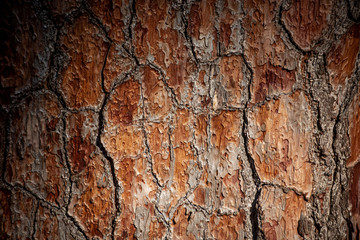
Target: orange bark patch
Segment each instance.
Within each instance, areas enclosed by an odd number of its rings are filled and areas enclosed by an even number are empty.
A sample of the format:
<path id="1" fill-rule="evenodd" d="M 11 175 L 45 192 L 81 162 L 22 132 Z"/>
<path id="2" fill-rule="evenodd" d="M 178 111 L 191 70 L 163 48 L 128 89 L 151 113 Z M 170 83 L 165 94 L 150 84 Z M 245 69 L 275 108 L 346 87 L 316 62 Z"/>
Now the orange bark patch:
<path id="1" fill-rule="evenodd" d="M 129 80 L 116 88 L 112 94 L 108 104 L 107 109 L 108 120 L 110 125 L 125 125 L 123 126 L 132 125 L 133 121 L 140 118 L 139 100 L 140 98 L 140 83 L 130 80 Z"/>
<path id="2" fill-rule="evenodd" d="M 255 102 L 259 102 L 265 100 L 267 96 L 282 93 L 286 93 L 291 92 L 293 84 L 295 83 L 295 71 L 288 71 L 285 69 L 268 64 L 264 65 L 264 66 L 256 68 L 254 75 L 254 84 L 252 90 L 254 94 L 254 98 Z"/>
<path id="3" fill-rule="evenodd" d="M 116 42 L 121 43 L 124 41 L 124 33 L 126 30 L 127 26 L 125 26 L 126 18 L 130 17 L 130 1 L 126 0 L 119 0 L 115 1 L 107 0 L 88 0 L 89 5 L 91 9 L 100 19 L 102 23 L 106 26 L 108 33 L 109 37 Z"/>
<path id="4" fill-rule="evenodd" d="M 125 157 L 138 157 L 143 155 L 144 151 L 144 142 L 142 128 L 138 125 L 142 114 L 141 108 L 139 107 L 140 91 L 140 83 L 130 80 L 115 88 L 111 95 L 105 108 L 104 116 L 105 120 L 104 131 L 101 139 L 110 156 L 117 160 L 120 160 Z"/>
<path id="5" fill-rule="evenodd" d="M 329 16 L 332 10 L 333 5 L 333 1 L 329 0 L 324 1 L 310 0 L 295 0 L 290 3 L 290 8 L 283 12 L 283 20 L 286 27 L 290 32 L 294 40 L 302 49 L 306 50 L 310 50 L 315 41 L 319 39 L 321 35 L 327 28 L 330 21 Z"/>
<path id="6" fill-rule="evenodd" d="M 148 141 L 150 149 L 150 153 L 152 157 L 154 174 L 156 174 L 161 184 L 165 184 L 169 180 L 170 176 L 170 149 L 168 132 L 169 130 L 167 124 L 161 123 L 150 123 L 146 126 L 146 130 L 148 133 Z"/>
<path id="7" fill-rule="evenodd" d="M 227 106 L 236 107 L 242 107 L 245 103 L 245 98 L 243 91 L 247 89 L 244 81 L 243 70 L 244 71 L 242 58 L 239 56 L 232 56 L 230 57 L 222 57 L 219 63 L 220 70 L 219 75 L 219 81 L 225 91 L 225 98 L 224 101 Z M 224 96 L 214 96 L 218 99 Z M 219 95 L 221 93 L 216 92 L 215 95 Z"/>
<path id="8" fill-rule="evenodd" d="M 301 239 L 297 231 L 298 224 L 301 214 L 305 212 L 306 203 L 303 197 L 298 195 L 292 191 L 288 193 L 284 193 L 281 189 L 270 187 L 263 187 L 259 201 L 262 210 L 261 215 L 263 223 L 263 230 L 267 239 L 275 240 L 278 239 Z"/>
<path id="9" fill-rule="evenodd" d="M 225 215 L 219 216 L 213 215 L 210 217 L 209 228 L 211 235 L 216 239 L 239 239 L 243 238 L 244 224 L 245 216 L 245 212 L 241 211 L 235 215 Z"/>
<path id="10" fill-rule="evenodd" d="M 157 187 L 154 181 L 149 168 L 148 168 L 146 159 L 142 158 L 124 158 L 124 159 L 116 163 L 116 177 L 120 180 L 123 190 L 121 197 L 121 209 L 122 209 L 120 217 L 117 221 L 115 232 L 117 239 L 134 239 L 142 236 L 143 238 L 148 235 L 156 235 L 153 231 L 156 229 L 159 231 L 157 235 L 161 235 L 165 232 L 161 222 L 158 221 L 155 215 L 154 208 L 155 195 L 157 190 Z"/>
<path id="11" fill-rule="evenodd" d="M 240 168 L 241 163 L 238 159 L 238 151 L 239 151 L 242 120 L 241 115 L 243 113 L 236 111 L 222 111 L 220 114 L 211 118 L 211 130 L 212 134 L 211 139 L 212 149 L 210 162 L 210 170 L 219 177 L 223 177 L 227 174 L 232 174 Z"/>
<path id="12" fill-rule="evenodd" d="M 271 0 L 261 1 L 247 0 L 243 3 L 246 10 L 244 21 L 244 27 L 246 31 L 244 46 L 244 52 L 249 60 L 254 72 L 253 83 L 251 89 L 252 103 L 256 103 L 264 100 L 266 96 L 286 92 L 290 92 L 293 82 L 295 82 L 294 73 L 288 73 L 285 71 L 291 71 L 297 68 L 297 62 L 300 57 L 296 51 L 287 47 L 281 38 L 280 32 L 276 24 L 276 13 L 280 6 L 281 2 Z"/>
<path id="13" fill-rule="evenodd" d="M 354 24 L 342 38 L 331 48 L 329 53 L 327 57 L 328 67 L 330 74 L 331 81 L 336 89 L 339 85 L 344 86 L 346 78 L 350 77 L 354 69 L 357 55 L 358 55 L 360 43 L 360 24 Z"/>
<path id="14" fill-rule="evenodd" d="M 190 8 L 188 30 L 193 42 L 194 42 L 196 55 L 203 61 L 210 61 L 216 58 L 217 54 L 217 36 L 215 26 L 215 21 L 216 9 L 215 11 L 216 0 L 212 0 L 208 1 L 203 0 L 194 3 Z"/>
<path id="15" fill-rule="evenodd" d="M 113 43 L 110 47 L 107 58 L 106 59 L 106 64 L 103 71 L 104 79 L 104 87 L 105 91 L 109 92 L 114 83 L 125 78 L 126 74 L 129 73 L 134 66 L 134 62 L 131 57 L 125 50 L 122 46 L 115 43 Z"/>
<path id="16" fill-rule="evenodd" d="M 249 133 L 250 137 L 249 142 L 250 153 L 254 159 L 256 168 L 262 181 L 277 183 L 284 186 L 293 187 L 305 193 L 309 198 L 312 190 L 312 170 L 309 161 L 308 153 L 311 141 L 311 121 L 310 108 L 306 97 L 301 92 L 297 92 L 289 96 L 283 96 L 278 99 L 267 102 L 249 113 Z"/>
<path id="17" fill-rule="evenodd" d="M 178 30 L 180 26 L 178 21 L 181 17 L 181 12 L 173 9 L 170 2 L 162 0 L 158 1 L 143 0 L 136 2 L 136 12 L 139 20 L 136 25 L 134 31 L 134 38 L 135 52 L 141 62 L 145 62 L 148 58 L 163 69 L 168 79 L 169 86 L 173 88 L 179 101 L 189 101 L 189 99 L 184 99 L 186 95 L 191 93 L 189 90 L 188 76 L 193 70 L 193 64 L 189 56 L 189 51 L 185 44 L 186 40 L 185 38 Z"/>
<path id="18" fill-rule="evenodd" d="M 111 233 L 111 222 L 114 216 L 115 211 L 114 202 L 114 195 L 109 169 L 105 167 L 104 161 L 98 153 L 92 157 L 91 162 L 83 172 L 76 177 L 75 184 L 73 187 L 73 196 L 69 208 L 69 213 L 77 219 L 82 225 L 88 236 L 103 238 Z"/>
<path id="19" fill-rule="evenodd" d="M 96 116 L 91 112 L 87 112 L 87 114 L 83 114 L 79 113 L 75 114 L 72 114 L 67 117 L 67 133 L 70 135 L 69 142 L 66 147 L 68 152 L 68 157 L 74 173 L 78 173 L 85 169 L 91 160 L 92 155 L 95 151 L 96 147 L 95 141 L 97 132 L 97 125 L 95 121 Z"/>
<path id="20" fill-rule="evenodd" d="M 145 116 L 149 121 L 156 120 L 160 120 L 162 121 L 166 119 L 171 109 L 172 103 L 171 98 L 170 98 L 163 82 L 160 78 L 159 74 L 154 70 L 149 67 L 145 67 L 143 76 L 142 81 L 144 88 L 144 96 L 145 112 Z"/>
<path id="21" fill-rule="evenodd" d="M 100 104 L 103 95 L 101 87 L 101 72 L 108 45 L 105 40 L 104 36 L 101 36 L 102 32 L 96 25 L 92 24 L 87 16 L 81 16 L 73 25 L 69 26 L 67 33 L 60 38 L 61 43 L 60 44 L 61 48 L 69 57 L 69 65 L 63 70 L 61 88 L 66 98 L 69 107 L 74 108 L 78 108 L 92 106 L 97 106 Z"/>

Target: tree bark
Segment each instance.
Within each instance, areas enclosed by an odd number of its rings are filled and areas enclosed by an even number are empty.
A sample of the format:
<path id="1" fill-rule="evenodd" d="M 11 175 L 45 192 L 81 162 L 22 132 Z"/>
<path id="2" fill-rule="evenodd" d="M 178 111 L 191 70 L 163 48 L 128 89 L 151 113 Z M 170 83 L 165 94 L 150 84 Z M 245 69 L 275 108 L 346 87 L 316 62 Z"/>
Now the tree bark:
<path id="1" fill-rule="evenodd" d="M 0 239 L 359 239 L 360 231 L 360 2 L 355 0 L 263 0 L 202 0 L 198 1 L 134 0 L 5 0 L 0 3 L 1 18 L 0 155 Z"/>

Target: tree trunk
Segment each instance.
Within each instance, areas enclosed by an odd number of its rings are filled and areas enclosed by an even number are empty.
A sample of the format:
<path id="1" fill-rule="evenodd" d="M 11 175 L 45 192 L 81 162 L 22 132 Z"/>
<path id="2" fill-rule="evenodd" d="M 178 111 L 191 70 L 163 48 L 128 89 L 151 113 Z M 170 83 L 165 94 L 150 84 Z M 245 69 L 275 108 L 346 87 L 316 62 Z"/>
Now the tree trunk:
<path id="1" fill-rule="evenodd" d="M 359 239 L 360 229 L 360 2 L 356 0 L 263 0 L 203 0 L 199 1 L 133 0 L 2 0 L 1 5 L 1 40 L 0 183 L 0 239 L 281 239 Z"/>

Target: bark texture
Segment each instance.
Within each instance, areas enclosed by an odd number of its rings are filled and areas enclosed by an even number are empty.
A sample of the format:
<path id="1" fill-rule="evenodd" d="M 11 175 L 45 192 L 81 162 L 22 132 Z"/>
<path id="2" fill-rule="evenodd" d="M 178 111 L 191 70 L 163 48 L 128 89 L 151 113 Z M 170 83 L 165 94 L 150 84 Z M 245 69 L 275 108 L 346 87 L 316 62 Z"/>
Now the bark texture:
<path id="1" fill-rule="evenodd" d="M 0 239 L 360 239 L 360 5 L 358 0 L 211 0 L 190 1 L 141 0 L 3 0 L 0 4 L 1 19 L 0 94 Z"/>

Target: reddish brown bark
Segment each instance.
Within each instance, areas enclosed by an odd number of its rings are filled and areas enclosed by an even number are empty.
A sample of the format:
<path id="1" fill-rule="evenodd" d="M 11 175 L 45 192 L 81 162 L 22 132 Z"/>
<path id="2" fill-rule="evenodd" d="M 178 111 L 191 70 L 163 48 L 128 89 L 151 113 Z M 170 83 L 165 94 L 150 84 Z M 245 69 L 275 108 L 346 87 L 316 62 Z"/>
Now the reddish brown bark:
<path id="1" fill-rule="evenodd" d="M 360 235 L 360 65 L 359 48 L 360 44 L 359 1 L 347 0 L 332 1 L 228 0 L 195 1 L 137 0 L 112 1 L 108 0 L 15 0 L 5 0 L 0 3 L 1 20 L 0 67 L 0 239 L 358 239 Z"/>

